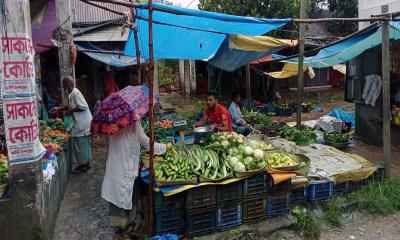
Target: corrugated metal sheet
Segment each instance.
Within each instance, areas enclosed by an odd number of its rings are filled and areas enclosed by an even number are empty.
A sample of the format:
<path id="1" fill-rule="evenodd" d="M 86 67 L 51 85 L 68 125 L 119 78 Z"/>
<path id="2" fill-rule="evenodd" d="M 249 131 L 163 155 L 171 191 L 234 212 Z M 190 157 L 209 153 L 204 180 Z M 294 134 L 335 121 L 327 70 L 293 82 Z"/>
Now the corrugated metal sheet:
<path id="1" fill-rule="evenodd" d="M 127 41 L 129 31 L 127 28 L 122 36 L 121 37 L 122 30 L 122 26 L 118 26 L 112 25 L 114 26 L 110 26 L 95 30 L 95 31 L 88 32 L 79 36 L 74 36 L 74 41 L 85 41 L 96 42 L 101 41 L 99 42 L 106 41 L 112 41 L 116 42 L 121 41 Z"/>
<path id="2" fill-rule="evenodd" d="M 72 22 L 76 23 L 77 22 L 99 22 L 112 20 L 121 17 L 116 14 L 85 3 L 79 0 L 71 0 L 71 7 L 73 15 Z M 129 12 L 129 8 L 127 7 L 117 5 L 108 3 L 103 3 L 97 2 L 98 5 L 102 5 L 106 7 L 117 11 L 124 12 Z"/>

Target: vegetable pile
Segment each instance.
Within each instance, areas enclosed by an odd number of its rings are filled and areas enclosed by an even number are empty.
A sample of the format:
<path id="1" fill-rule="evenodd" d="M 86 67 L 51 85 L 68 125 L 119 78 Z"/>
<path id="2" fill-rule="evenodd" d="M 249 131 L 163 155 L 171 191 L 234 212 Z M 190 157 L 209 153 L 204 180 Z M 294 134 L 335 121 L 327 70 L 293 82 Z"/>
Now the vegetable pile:
<path id="1" fill-rule="evenodd" d="M 337 143 L 348 143 L 349 141 L 349 136 L 341 133 L 335 133 L 337 132 L 329 134 L 324 134 L 324 139 L 326 142 Z"/>
<path id="2" fill-rule="evenodd" d="M 62 149 L 58 144 L 54 143 L 44 143 L 43 146 L 47 149 L 51 149 L 51 151 L 55 153 L 59 153 Z"/>
<path id="3" fill-rule="evenodd" d="M 246 122 L 253 125 L 262 125 L 266 127 L 271 126 L 273 125 L 272 117 L 261 113 L 257 111 L 250 110 L 250 111 L 244 108 L 242 111 L 243 116 Z"/>
<path id="4" fill-rule="evenodd" d="M 281 129 L 280 133 L 281 137 L 294 142 L 298 145 L 301 146 L 306 146 L 310 144 L 315 143 L 317 137 L 313 130 L 310 128 L 306 126 L 302 126 L 302 128 L 298 129 L 295 127 L 292 128 L 287 125 L 286 125 Z"/>
<path id="5" fill-rule="evenodd" d="M 230 133 L 224 132 L 217 132 L 211 136 L 211 143 L 209 147 L 214 149 L 217 151 L 225 151 L 227 154 L 230 148 L 239 146 L 239 145 L 244 143 L 244 136 L 236 133 L 234 132 Z"/>
<path id="6" fill-rule="evenodd" d="M 294 167 L 299 165 L 299 163 L 294 160 L 287 155 L 286 153 L 282 152 L 272 152 L 267 154 L 265 159 L 269 166 L 273 168 L 279 168 L 290 167 Z"/>
<path id="7" fill-rule="evenodd" d="M 158 141 L 159 141 L 162 139 L 173 136 L 174 134 L 175 133 L 173 128 L 171 127 L 167 128 L 160 125 L 156 123 L 154 126 L 155 139 Z M 144 131 L 148 136 L 149 134 L 149 123 L 148 119 L 142 119 L 141 121 L 142 127 Z"/>
<path id="8" fill-rule="evenodd" d="M 242 145 L 237 148 L 233 148 L 229 149 L 229 154 L 227 158 L 228 162 L 235 172 L 241 172 L 254 171 L 262 169 L 268 166 L 266 160 L 265 162 L 266 151 L 273 149 L 272 145 L 267 145 L 263 142 L 255 141 L 256 140 L 251 140 Z"/>
<path id="9" fill-rule="evenodd" d="M 174 149 L 170 152 L 165 155 L 165 160 L 160 162 L 154 169 L 155 173 L 155 177 L 156 177 L 158 181 L 183 181 L 194 180 L 198 179 L 192 168 L 191 164 L 192 160 L 189 156 L 184 148 L 180 148 L 176 150 Z"/>
<path id="10" fill-rule="evenodd" d="M 48 130 L 50 131 L 46 131 L 44 134 L 43 140 L 46 142 L 50 142 L 59 144 L 60 145 L 67 140 L 69 136 L 70 136 L 68 132 L 60 130 Z"/>
<path id="11" fill-rule="evenodd" d="M 215 151 L 207 149 L 203 149 L 198 146 L 194 146 L 194 147 L 186 153 L 195 161 L 192 161 L 192 168 L 195 173 L 200 176 L 211 180 L 215 180 L 225 178 L 232 175 L 232 171 L 230 167 L 226 161 L 226 154 L 222 152 L 222 156 L 218 156 L 218 155 Z"/>
<path id="12" fill-rule="evenodd" d="M 0 185 L 7 184 L 8 184 L 8 160 L 6 155 L 0 154 Z"/>

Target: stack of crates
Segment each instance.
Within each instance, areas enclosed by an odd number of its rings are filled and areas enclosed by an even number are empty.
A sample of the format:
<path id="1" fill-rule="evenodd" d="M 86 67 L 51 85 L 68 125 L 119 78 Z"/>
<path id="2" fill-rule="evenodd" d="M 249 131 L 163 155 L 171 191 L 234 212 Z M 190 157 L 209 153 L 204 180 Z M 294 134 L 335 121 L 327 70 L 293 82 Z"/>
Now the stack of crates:
<path id="1" fill-rule="evenodd" d="M 290 213 L 290 189 L 291 181 L 290 179 L 277 184 L 274 184 L 272 177 L 270 177 L 270 180 L 271 184 L 269 184 L 270 188 L 267 195 L 267 205 L 266 214 L 268 218 L 269 218 L 286 215 Z"/>
<path id="2" fill-rule="evenodd" d="M 370 178 L 371 181 L 383 181 L 385 178 L 385 168 L 383 164 L 374 164 L 374 165 L 377 169 Z"/>
<path id="3" fill-rule="evenodd" d="M 169 197 L 164 197 L 161 192 L 155 192 L 154 195 L 155 222 L 155 233 L 158 235 L 162 235 L 168 233 L 173 233 L 179 235 L 183 234 L 185 230 L 185 222 L 184 218 L 185 212 L 185 193 L 176 194 Z"/>
<path id="4" fill-rule="evenodd" d="M 194 188 L 187 191 L 186 204 L 186 222 L 185 231 L 187 237 L 191 237 L 207 235 L 214 233 L 216 230 L 216 186 L 203 186 Z"/>
<path id="5" fill-rule="evenodd" d="M 309 185 L 308 188 L 307 192 L 308 196 L 308 200 L 311 202 L 321 202 L 329 199 L 333 196 L 334 192 L 334 185 L 332 181 L 328 180 L 312 180 Z"/>
<path id="6" fill-rule="evenodd" d="M 268 188 L 270 179 L 268 174 L 263 173 L 244 179 L 243 182 L 243 223 L 248 224 L 260 222 L 266 219 L 267 199 L 267 195 L 266 195 Z"/>
<path id="7" fill-rule="evenodd" d="M 243 215 L 242 208 L 242 184 L 241 180 L 236 182 L 225 185 L 219 186 L 217 188 L 217 217 L 216 226 L 217 230 L 221 231 L 226 230 L 231 228 L 242 224 L 242 219 Z"/>
<path id="8" fill-rule="evenodd" d="M 347 194 L 352 191 L 351 184 L 351 182 L 349 181 L 344 181 L 346 182 L 339 183 L 334 185 L 334 195 L 337 196 L 342 196 Z"/>
<path id="9" fill-rule="evenodd" d="M 305 204 L 307 201 L 307 187 L 308 186 L 304 185 L 303 186 L 291 189 L 290 192 L 290 205 L 293 206 Z"/>

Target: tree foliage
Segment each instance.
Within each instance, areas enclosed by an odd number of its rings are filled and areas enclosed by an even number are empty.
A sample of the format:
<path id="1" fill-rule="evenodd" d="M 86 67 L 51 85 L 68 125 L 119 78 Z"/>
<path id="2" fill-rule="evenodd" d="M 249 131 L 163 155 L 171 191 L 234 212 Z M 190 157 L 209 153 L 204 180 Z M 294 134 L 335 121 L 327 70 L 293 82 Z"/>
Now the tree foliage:
<path id="1" fill-rule="evenodd" d="M 344 18 L 353 18 L 358 16 L 358 0 L 327 0 L 327 4 L 329 8 L 329 10 L 333 13 L 333 17 Z M 328 24 L 328 30 L 333 33 L 341 35 L 347 35 L 357 30 L 357 23 L 353 22 L 349 22 L 345 23 L 341 22 L 335 22 L 337 23 L 332 23 Z"/>

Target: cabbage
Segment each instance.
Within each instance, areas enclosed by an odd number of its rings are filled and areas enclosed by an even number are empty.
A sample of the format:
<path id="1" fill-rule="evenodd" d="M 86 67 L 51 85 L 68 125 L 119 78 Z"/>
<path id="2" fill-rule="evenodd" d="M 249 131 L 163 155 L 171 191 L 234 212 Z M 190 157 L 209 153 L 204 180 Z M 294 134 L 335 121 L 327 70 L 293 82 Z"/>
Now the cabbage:
<path id="1" fill-rule="evenodd" d="M 251 147 L 247 146 L 245 147 L 244 148 L 244 153 L 249 156 L 250 155 L 252 155 L 254 151 L 253 150 Z"/>
<path id="2" fill-rule="evenodd" d="M 239 159 L 237 157 L 233 157 L 232 156 L 228 157 L 230 159 L 228 160 L 230 165 L 233 166 L 238 162 L 239 162 Z"/>
<path id="3" fill-rule="evenodd" d="M 238 155 L 239 153 L 238 149 L 236 148 L 233 148 L 229 149 L 229 155 L 234 156 Z"/>
<path id="4" fill-rule="evenodd" d="M 244 164 L 240 162 L 236 162 L 233 166 L 234 171 L 239 172 L 245 172 L 246 170 L 246 168 Z"/>
<path id="5" fill-rule="evenodd" d="M 229 147 L 229 142 L 226 140 L 225 140 L 221 142 L 222 147 L 226 148 Z"/>
<path id="6" fill-rule="evenodd" d="M 244 158 L 243 161 L 245 165 L 248 165 L 252 163 L 253 162 L 255 162 L 254 158 L 247 156 L 249 157 Z"/>
<path id="7" fill-rule="evenodd" d="M 260 160 L 264 158 L 264 152 L 262 150 L 258 149 L 255 149 L 253 155 L 254 153 L 254 158 L 258 160 Z"/>
<path id="8" fill-rule="evenodd" d="M 252 140 L 250 140 L 247 145 L 251 147 L 252 149 L 256 149 L 260 148 L 260 144 L 256 141 Z"/>

